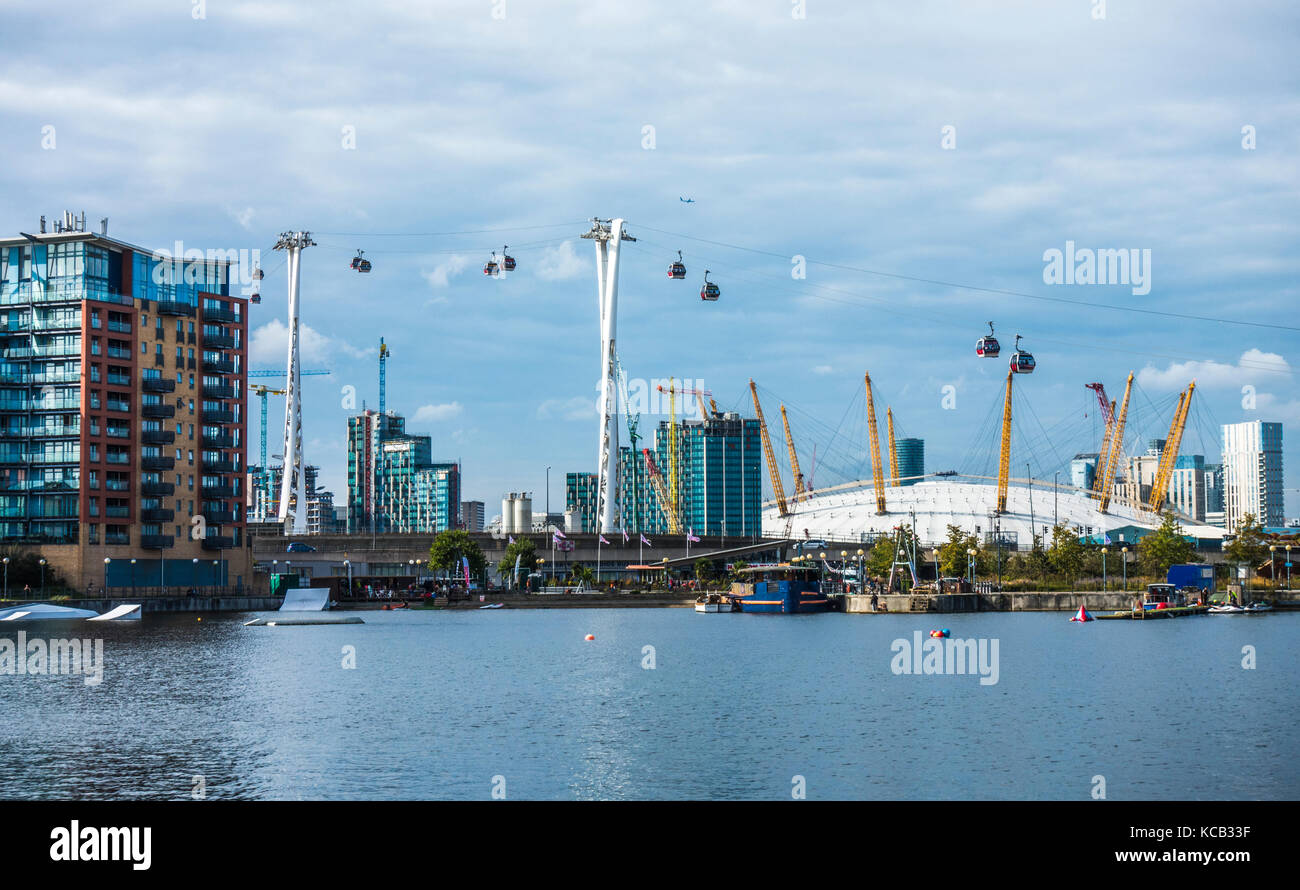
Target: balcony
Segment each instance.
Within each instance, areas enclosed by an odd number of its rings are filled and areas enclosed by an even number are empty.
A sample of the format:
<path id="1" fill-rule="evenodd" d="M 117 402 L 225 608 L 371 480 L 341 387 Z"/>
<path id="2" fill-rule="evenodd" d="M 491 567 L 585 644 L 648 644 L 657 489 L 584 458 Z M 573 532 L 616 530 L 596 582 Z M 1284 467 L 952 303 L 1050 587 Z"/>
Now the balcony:
<path id="1" fill-rule="evenodd" d="M 220 500 L 229 499 L 237 496 L 233 485 L 221 485 L 219 486 L 203 486 L 201 489 L 201 498 L 211 500 Z"/>
<path id="2" fill-rule="evenodd" d="M 235 522 L 235 517 L 233 511 L 227 510 L 207 510 L 205 509 L 202 514 L 207 523 L 218 525 Z"/>
<path id="3" fill-rule="evenodd" d="M 229 384 L 212 384 L 204 383 L 202 386 L 202 394 L 205 399 L 232 399 L 236 397 L 236 392 L 233 386 Z"/>
<path id="4" fill-rule="evenodd" d="M 158 508 L 141 509 L 140 518 L 142 522 L 170 522 L 174 520 L 174 510 Z"/>
<path id="5" fill-rule="evenodd" d="M 176 385 L 175 381 L 168 378 L 158 377 L 147 377 L 142 380 L 142 388 L 144 392 L 157 393 L 171 393 L 175 391 Z"/>
<path id="6" fill-rule="evenodd" d="M 156 405 L 144 404 L 141 408 L 141 412 L 144 417 L 153 418 L 171 418 L 175 416 L 175 407 L 171 405 L 161 404 Z"/>
<path id="7" fill-rule="evenodd" d="M 203 338 L 203 347 L 206 349 L 231 349 L 236 348 L 236 340 L 234 336 L 227 334 L 205 334 Z"/>
<path id="8" fill-rule="evenodd" d="M 185 303 L 174 301 L 163 301 L 161 300 L 157 302 L 157 314 L 167 316 L 180 316 L 195 317 L 195 308 Z"/>
<path id="9" fill-rule="evenodd" d="M 202 549 L 215 551 L 232 549 L 235 546 L 233 537 L 225 536 L 208 536 L 203 539 L 202 544 Z"/>
<path id="10" fill-rule="evenodd" d="M 234 323 L 238 322 L 238 317 L 232 309 L 226 308 L 213 308 L 205 306 L 203 310 L 203 318 L 205 322 L 222 323 Z"/>
<path id="11" fill-rule="evenodd" d="M 169 535 L 140 535 L 140 548 L 150 550 L 158 550 L 169 549 L 174 546 L 174 537 Z"/>
<path id="12" fill-rule="evenodd" d="M 205 458 L 201 462 L 202 471 L 206 473 L 223 474 L 230 474 L 238 471 L 233 461 L 227 459 L 215 460 L 210 460 Z"/>
<path id="13" fill-rule="evenodd" d="M 204 359 L 203 368 L 205 372 L 218 373 L 235 373 L 235 363 L 231 358 L 223 358 L 214 359 Z"/>
<path id="14" fill-rule="evenodd" d="M 173 483 L 165 482 L 142 482 L 140 485 L 141 494 L 147 496 L 170 496 L 174 494 L 175 486 Z"/>
<path id="15" fill-rule="evenodd" d="M 175 465 L 175 458 L 168 456 L 165 457 L 161 456 L 151 457 L 141 457 L 141 466 L 143 470 L 152 471 L 169 471 L 174 469 Z"/>
<path id="16" fill-rule="evenodd" d="M 201 419 L 203 424 L 233 424 L 237 422 L 233 411 L 229 410 L 202 411 Z"/>
<path id="17" fill-rule="evenodd" d="M 156 445 L 168 445 L 174 443 L 175 439 L 175 432 L 168 430 L 146 430 L 141 432 L 141 441 L 143 444 Z"/>
<path id="18" fill-rule="evenodd" d="M 234 438 L 228 435 L 214 436 L 204 434 L 201 438 L 201 443 L 204 448 L 217 449 L 226 449 L 235 448 Z"/>

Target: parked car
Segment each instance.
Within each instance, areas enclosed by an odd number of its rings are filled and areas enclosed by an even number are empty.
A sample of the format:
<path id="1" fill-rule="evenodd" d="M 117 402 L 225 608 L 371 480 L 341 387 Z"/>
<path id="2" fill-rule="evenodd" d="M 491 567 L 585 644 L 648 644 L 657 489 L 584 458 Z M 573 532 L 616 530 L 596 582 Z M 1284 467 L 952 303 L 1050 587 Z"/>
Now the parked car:
<path id="1" fill-rule="evenodd" d="M 316 548 L 310 545 L 300 542 L 292 542 L 288 544 L 286 552 L 315 552 Z"/>

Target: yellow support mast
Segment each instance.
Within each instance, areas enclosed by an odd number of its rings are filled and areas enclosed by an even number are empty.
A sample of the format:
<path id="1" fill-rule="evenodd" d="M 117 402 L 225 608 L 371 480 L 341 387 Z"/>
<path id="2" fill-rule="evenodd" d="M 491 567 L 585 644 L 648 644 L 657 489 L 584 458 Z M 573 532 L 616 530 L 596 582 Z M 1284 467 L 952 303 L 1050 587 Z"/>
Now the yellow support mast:
<path id="1" fill-rule="evenodd" d="M 889 450 L 890 482 L 891 486 L 897 487 L 899 484 L 899 471 L 895 440 L 894 425 L 892 411 L 892 407 L 887 407 L 888 449 Z"/>
<path id="2" fill-rule="evenodd" d="M 996 512 L 1000 514 L 1006 513 L 1009 479 L 1011 431 L 1012 411 L 1012 384 L 1013 372 L 1008 371 L 1005 387 L 1004 405 L 1001 437 Z"/>
<path id="3" fill-rule="evenodd" d="M 879 516 L 887 514 L 883 473 L 881 462 L 880 447 L 872 387 L 869 372 L 864 374 L 872 467 L 872 473 L 876 503 L 876 511 Z"/>
<path id="4" fill-rule="evenodd" d="M 1124 432 L 1134 375 L 1131 371 L 1126 382 L 1126 386 L 1119 413 L 1115 422 L 1114 429 L 1108 449 L 1108 456 L 1100 495 L 1099 512 L 1106 513 L 1111 500 L 1116 469 L 1123 448 Z"/>
<path id="5" fill-rule="evenodd" d="M 1148 510 L 1158 511 L 1163 507 L 1174 467 L 1179 452 L 1181 441 L 1196 382 L 1192 381 L 1186 391 L 1180 394 L 1179 403 L 1174 416 L 1167 441 L 1159 462 L 1156 477 L 1149 497 Z"/>
<path id="6" fill-rule="evenodd" d="M 643 449 L 643 455 L 648 477 L 657 499 L 664 512 L 669 534 L 676 535 L 681 534 L 681 525 L 680 520 L 670 507 L 669 494 L 662 475 L 657 466 L 649 449 Z"/>
<path id="7" fill-rule="evenodd" d="M 801 472 L 796 450 L 791 437 L 791 433 L 785 406 L 781 404 L 780 409 L 791 466 L 795 488 L 794 499 L 796 503 L 804 498 L 805 491 L 804 480 Z"/>
<path id="8" fill-rule="evenodd" d="M 790 514 L 785 497 L 784 492 L 765 420 L 754 381 L 750 379 L 750 387 L 756 414 L 759 424 L 761 438 L 772 484 L 775 498 L 780 516 L 784 517 Z"/>

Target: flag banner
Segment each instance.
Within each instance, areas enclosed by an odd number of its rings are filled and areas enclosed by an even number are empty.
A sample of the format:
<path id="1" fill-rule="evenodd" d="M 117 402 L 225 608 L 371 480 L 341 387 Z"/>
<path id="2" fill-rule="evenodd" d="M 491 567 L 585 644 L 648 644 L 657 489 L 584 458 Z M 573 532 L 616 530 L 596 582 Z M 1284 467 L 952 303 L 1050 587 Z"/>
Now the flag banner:
<path id="1" fill-rule="evenodd" d="M 603 535 L 599 535 L 599 542 L 605 545 L 609 545 L 610 543 Z"/>
<path id="2" fill-rule="evenodd" d="M 693 534 L 693 529 L 688 529 L 687 538 L 688 541 L 693 543 L 701 541 L 699 537 Z"/>
<path id="3" fill-rule="evenodd" d="M 627 543 L 629 540 L 629 535 L 625 529 L 619 529 L 621 530 L 624 543 Z"/>
<path id="4" fill-rule="evenodd" d="M 512 537 L 514 536 L 509 536 L 508 540 L 508 544 L 513 544 L 516 540 Z"/>
<path id="5" fill-rule="evenodd" d="M 647 546 L 652 546 L 651 542 L 642 534 L 638 537 L 640 537 L 640 543 L 641 543 Z"/>
<path id="6" fill-rule="evenodd" d="M 557 528 L 553 528 L 552 530 L 554 535 L 563 540 L 566 536 L 562 531 Z"/>

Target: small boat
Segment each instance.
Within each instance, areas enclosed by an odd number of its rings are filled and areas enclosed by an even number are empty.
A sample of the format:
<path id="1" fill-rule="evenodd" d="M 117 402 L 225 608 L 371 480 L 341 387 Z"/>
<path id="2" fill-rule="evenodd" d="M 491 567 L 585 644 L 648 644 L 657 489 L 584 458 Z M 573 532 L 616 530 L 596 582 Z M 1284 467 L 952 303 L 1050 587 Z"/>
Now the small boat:
<path id="1" fill-rule="evenodd" d="M 479 610 L 499 609 L 503 607 L 505 603 L 494 603 L 478 606 Z"/>
<path id="2" fill-rule="evenodd" d="M 705 613 L 711 613 L 732 612 L 736 610 L 735 604 L 730 597 L 717 593 L 707 593 L 697 598 L 694 608 L 696 612 Z"/>
<path id="3" fill-rule="evenodd" d="M 825 612 L 833 609 L 830 598 L 821 590 L 821 576 L 819 568 L 783 564 L 751 566 L 742 570 L 746 592 L 739 600 L 739 611 L 747 613 L 753 612 L 787 614 Z"/>
<path id="4" fill-rule="evenodd" d="M 1269 612 L 1273 610 L 1272 604 L 1262 601 L 1257 601 L 1244 608 L 1247 613 L 1260 613 Z"/>
<path id="5" fill-rule="evenodd" d="M 1208 614 L 1244 614 L 1248 611 L 1244 607 L 1232 604 L 1218 604 L 1209 606 Z"/>

